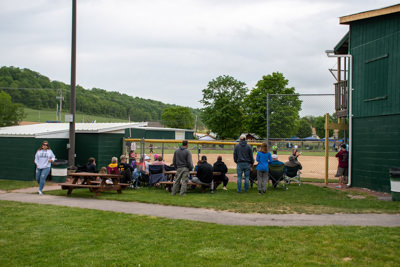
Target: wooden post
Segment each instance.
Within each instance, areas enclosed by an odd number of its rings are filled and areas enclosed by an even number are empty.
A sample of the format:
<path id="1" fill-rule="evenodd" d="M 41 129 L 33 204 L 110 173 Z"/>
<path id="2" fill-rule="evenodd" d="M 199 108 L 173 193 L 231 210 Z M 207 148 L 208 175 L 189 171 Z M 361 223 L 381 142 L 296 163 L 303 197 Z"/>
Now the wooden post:
<path id="1" fill-rule="evenodd" d="M 329 121 L 329 113 L 326 113 L 325 116 L 325 185 L 328 185 L 328 181 L 329 159 L 329 129 L 328 125 Z"/>

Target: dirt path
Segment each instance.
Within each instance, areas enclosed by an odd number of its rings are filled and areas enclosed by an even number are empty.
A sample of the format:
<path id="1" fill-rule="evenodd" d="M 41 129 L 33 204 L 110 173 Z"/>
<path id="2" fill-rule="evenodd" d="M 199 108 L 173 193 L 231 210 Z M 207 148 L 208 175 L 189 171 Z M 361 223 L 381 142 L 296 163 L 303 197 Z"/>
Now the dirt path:
<path id="1" fill-rule="evenodd" d="M 87 199 L 47 195 L 40 196 L 36 194 L 28 193 L 5 193 L 3 190 L 0 194 L 0 200 L 14 201 L 19 202 L 72 207 L 73 207 L 125 213 L 162 217 L 173 219 L 182 219 L 228 225 L 261 226 L 322 226 L 331 225 L 354 226 L 375 226 L 400 227 L 400 214 L 324 214 L 320 215 L 304 214 L 246 214 L 212 210 L 208 209 L 158 205 L 133 202 L 126 202 L 110 200 Z"/>
<path id="2" fill-rule="evenodd" d="M 303 167 L 302 173 L 302 177 L 311 178 L 325 178 L 325 158 L 320 156 L 303 156 L 303 155 L 298 158 Z M 208 161 L 212 164 L 216 161 L 218 156 L 221 155 L 224 161 L 228 168 L 236 168 L 236 165 L 233 160 L 233 155 L 227 154 L 206 154 Z M 334 157 L 329 157 L 329 166 L 328 171 L 329 179 L 335 179 L 334 175 L 335 176 L 337 168 L 337 159 Z M 164 157 L 166 163 L 171 164 L 172 162 L 173 154 L 165 154 Z M 286 162 L 288 159 L 289 155 L 283 155 L 279 157 L 279 161 Z M 193 155 L 193 159 L 194 165 L 197 161 L 197 155 Z"/>

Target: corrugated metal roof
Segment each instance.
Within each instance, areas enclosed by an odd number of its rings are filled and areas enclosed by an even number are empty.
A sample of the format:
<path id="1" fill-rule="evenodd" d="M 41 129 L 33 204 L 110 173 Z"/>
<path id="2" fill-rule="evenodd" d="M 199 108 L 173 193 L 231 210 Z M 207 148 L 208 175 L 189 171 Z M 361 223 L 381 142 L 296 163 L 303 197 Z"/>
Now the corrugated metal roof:
<path id="1" fill-rule="evenodd" d="M 34 136 L 48 134 L 53 134 L 65 132 L 69 132 L 69 123 L 41 123 L 43 124 L 24 125 L 20 126 L 0 127 L 0 136 Z M 122 130 L 127 128 L 138 127 L 144 127 L 148 124 L 145 122 L 134 122 L 130 123 L 75 123 L 76 133 L 101 133 Z"/>

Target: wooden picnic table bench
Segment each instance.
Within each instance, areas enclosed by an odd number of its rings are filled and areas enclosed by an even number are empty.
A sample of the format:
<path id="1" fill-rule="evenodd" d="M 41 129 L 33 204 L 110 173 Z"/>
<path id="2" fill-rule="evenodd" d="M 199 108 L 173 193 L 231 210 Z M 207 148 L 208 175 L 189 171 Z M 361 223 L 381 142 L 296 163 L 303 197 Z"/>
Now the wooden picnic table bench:
<path id="1" fill-rule="evenodd" d="M 117 191 L 120 195 L 122 192 L 122 190 L 127 188 L 129 184 L 119 183 L 119 179 L 123 177 L 121 175 L 109 174 L 94 173 L 82 172 L 76 173 L 69 173 L 67 177 L 73 178 L 72 183 L 61 183 L 59 184 L 63 190 L 67 190 L 67 196 L 70 196 L 73 190 L 79 188 L 88 188 L 92 193 L 93 191 L 97 197 L 101 192 L 106 191 Z M 113 182 L 110 184 L 106 183 L 108 178 Z M 97 178 L 101 178 L 101 182 L 96 180 Z M 78 183 L 80 179 L 82 179 L 82 183 Z"/>
<path id="2" fill-rule="evenodd" d="M 164 185 L 166 189 L 170 192 L 171 192 L 174 181 L 174 176 L 176 175 L 176 171 L 165 171 L 164 173 L 169 176 L 170 180 L 168 181 L 164 181 L 159 183 L 163 185 Z M 210 188 L 211 187 L 211 183 L 196 183 L 192 182 L 189 180 L 190 181 L 186 184 L 189 186 L 194 186 L 196 187 L 200 186 L 203 193 L 206 191 L 206 188 Z M 213 180 L 212 182 L 213 184 L 213 188 L 215 188 L 222 182 Z M 221 172 L 213 172 L 213 176 L 217 176 L 221 175 Z M 195 175 L 198 173 L 195 171 L 190 171 L 190 175 Z"/>

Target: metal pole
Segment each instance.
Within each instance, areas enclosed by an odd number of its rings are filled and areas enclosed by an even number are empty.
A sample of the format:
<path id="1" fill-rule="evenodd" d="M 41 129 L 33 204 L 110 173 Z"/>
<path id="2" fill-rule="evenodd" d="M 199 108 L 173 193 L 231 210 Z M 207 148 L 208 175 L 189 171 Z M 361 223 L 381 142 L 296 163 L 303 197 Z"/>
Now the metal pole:
<path id="1" fill-rule="evenodd" d="M 325 115 L 325 185 L 328 185 L 328 179 L 329 161 L 329 131 L 328 127 L 329 119 L 329 115 L 327 112 Z"/>
<path id="2" fill-rule="evenodd" d="M 266 133 L 266 142 L 269 147 L 269 142 L 270 128 L 269 121 L 270 119 L 269 112 L 270 114 L 269 109 L 270 94 L 267 93 L 267 101 L 266 118 L 266 128 L 267 126 Z"/>
<path id="3" fill-rule="evenodd" d="M 76 88 L 76 0 L 72 0 L 72 34 L 71 57 L 71 83 L 70 110 L 70 114 L 72 114 L 72 121 L 69 125 L 69 144 L 68 161 L 70 167 L 75 165 L 75 124 L 76 102 L 76 96 L 75 92 Z"/>
<path id="4" fill-rule="evenodd" d="M 162 157 L 164 160 L 164 143 L 162 143 Z"/>

